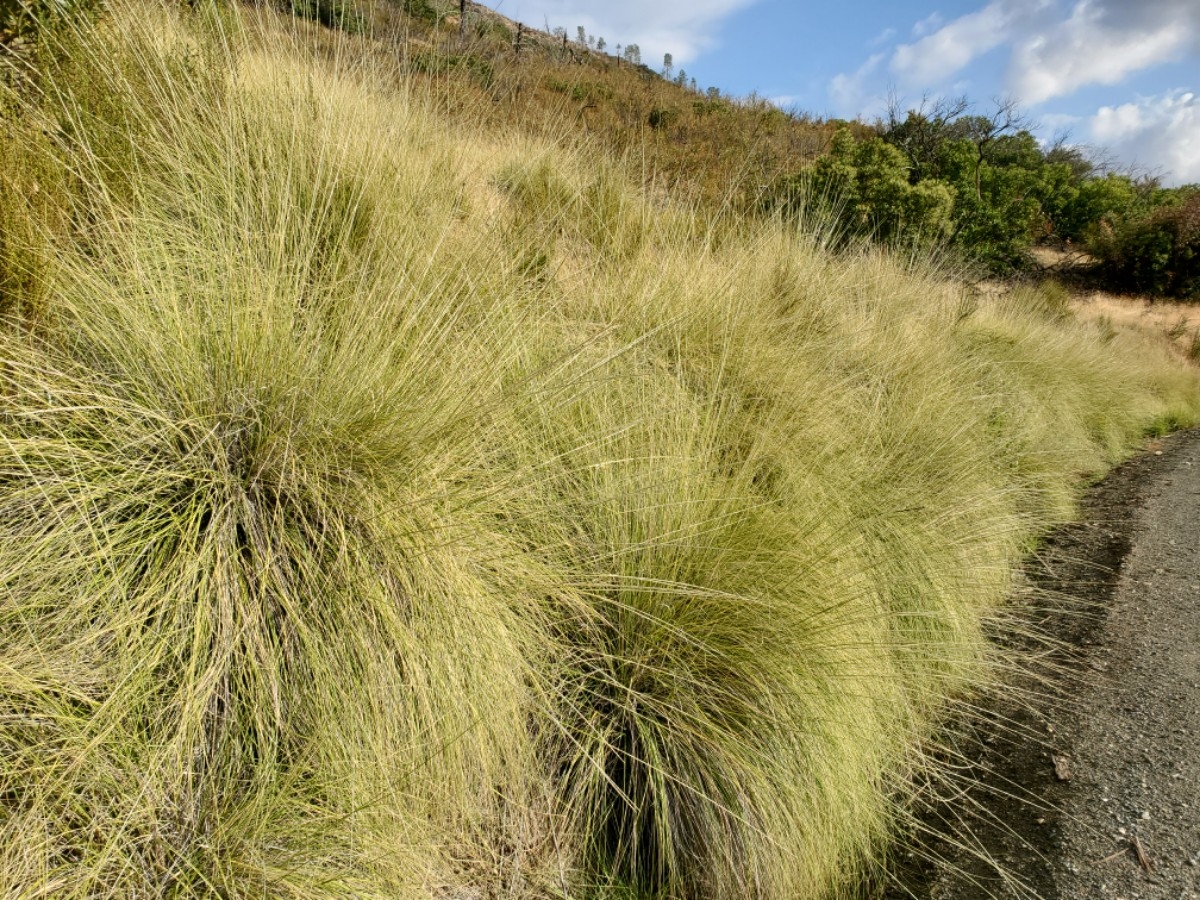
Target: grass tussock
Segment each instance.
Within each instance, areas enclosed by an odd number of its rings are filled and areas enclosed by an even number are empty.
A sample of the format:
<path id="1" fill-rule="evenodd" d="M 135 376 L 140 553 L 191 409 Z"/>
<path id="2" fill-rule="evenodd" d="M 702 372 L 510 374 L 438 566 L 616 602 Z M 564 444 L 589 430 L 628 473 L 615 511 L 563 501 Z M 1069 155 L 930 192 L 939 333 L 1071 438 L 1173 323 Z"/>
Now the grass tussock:
<path id="1" fill-rule="evenodd" d="M 0 894 L 19 897 L 828 896 L 847 894 L 882 857 L 907 786 L 926 764 L 920 749 L 951 702 L 990 672 L 983 624 L 1004 600 L 1016 562 L 1041 530 L 1071 514 L 1081 474 L 1099 472 L 1147 431 L 1192 422 L 1200 399 L 1196 374 L 1138 334 L 1076 323 L 1045 295 L 976 300 L 925 264 L 867 251 L 829 256 L 820 238 L 787 226 L 719 220 L 635 191 L 619 166 L 514 133 L 455 125 L 364 40 L 204 6 L 190 12 L 134 3 L 67 37 L 5 120 L 0 282 L 5 322 L 0 344 Z"/>

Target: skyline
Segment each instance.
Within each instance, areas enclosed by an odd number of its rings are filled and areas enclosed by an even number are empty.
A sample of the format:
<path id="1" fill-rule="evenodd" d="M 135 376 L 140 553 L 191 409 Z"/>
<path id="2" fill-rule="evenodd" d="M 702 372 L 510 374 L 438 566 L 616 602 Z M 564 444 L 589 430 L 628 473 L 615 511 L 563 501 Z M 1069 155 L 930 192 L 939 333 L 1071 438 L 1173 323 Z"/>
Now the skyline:
<path id="1" fill-rule="evenodd" d="M 605 37 L 609 45 L 638 43 L 644 62 L 657 70 L 665 52 L 703 88 L 714 85 L 732 96 L 763 96 L 780 106 L 827 117 L 871 120 L 885 111 L 890 94 L 909 108 L 929 99 L 967 96 L 984 112 L 994 98 L 1015 98 L 1043 141 L 1067 134 L 1069 142 L 1107 153 L 1118 167 L 1161 176 L 1165 184 L 1200 182 L 1200 4 L 1190 0 L 995 0 L 991 2 L 902 0 L 885 6 L 864 0 L 809 5 L 775 0 L 661 0 L 651 7 L 635 0 L 489 0 L 487 6 L 534 27 L 565 27 L 572 36 L 581 24 L 589 33 Z"/>

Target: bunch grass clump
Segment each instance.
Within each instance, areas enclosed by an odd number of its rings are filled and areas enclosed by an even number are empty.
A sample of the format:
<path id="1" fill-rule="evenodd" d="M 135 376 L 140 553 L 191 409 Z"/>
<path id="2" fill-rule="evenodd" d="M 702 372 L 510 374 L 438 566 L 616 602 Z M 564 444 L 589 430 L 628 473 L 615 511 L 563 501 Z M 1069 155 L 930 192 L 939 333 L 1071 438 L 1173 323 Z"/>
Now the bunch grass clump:
<path id="1" fill-rule="evenodd" d="M 997 665 L 984 635 L 1023 553 L 1042 530 L 1070 515 L 1081 478 L 1118 458 L 1147 430 L 1195 419 L 1200 380 L 1164 349 L 1052 315 L 1035 296 L 976 301 L 930 264 L 863 249 L 830 256 L 819 233 L 714 216 L 637 192 L 614 162 L 446 115 L 364 36 L 330 35 L 311 23 L 203 5 L 189 11 L 133 2 L 67 34 L 5 126 L 6 185 L 37 178 L 44 195 L 0 193 L 0 353 L 0 894 L 24 897 L 311 897 L 616 896 L 695 898 L 846 896 L 880 861 L 937 722 Z"/>

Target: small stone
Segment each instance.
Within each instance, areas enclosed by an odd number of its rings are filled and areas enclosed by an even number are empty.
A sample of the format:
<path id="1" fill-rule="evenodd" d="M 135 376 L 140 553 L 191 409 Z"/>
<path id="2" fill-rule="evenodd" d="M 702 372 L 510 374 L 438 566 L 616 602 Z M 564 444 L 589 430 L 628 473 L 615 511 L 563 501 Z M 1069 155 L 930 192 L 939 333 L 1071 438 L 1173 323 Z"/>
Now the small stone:
<path id="1" fill-rule="evenodd" d="M 1143 820 L 1148 820 L 1152 817 L 1149 811 L 1142 811 L 1140 818 Z"/>
<path id="2" fill-rule="evenodd" d="M 1071 758 L 1066 755 L 1052 755 L 1052 761 L 1056 778 L 1060 781 L 1066 782 L 1072 780 L 1071 763 Z"/>

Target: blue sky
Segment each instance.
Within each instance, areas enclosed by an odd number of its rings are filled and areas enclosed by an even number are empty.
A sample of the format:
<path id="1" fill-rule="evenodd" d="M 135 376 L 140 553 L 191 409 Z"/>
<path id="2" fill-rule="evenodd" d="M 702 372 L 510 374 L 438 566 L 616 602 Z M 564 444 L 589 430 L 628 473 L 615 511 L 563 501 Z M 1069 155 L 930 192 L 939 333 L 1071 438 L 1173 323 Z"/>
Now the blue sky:
<path id="1" fill-rule="evenodd" d="M 638 43 L 644 62 L 658 67 L 665 51 L 703 87 L 713 85 L 739 97 L 754 92 L 785 106 L 829 116 L 873 118 L 885 108 L 889 91 L 911 106 L 929 98 L 968 95 L 983 111 L 994 97 L 1016 98 L 1044 138 L 1069 130 L 1071 142 L 1107 149 L 1119 164 L 1162 175 L 1166 183 L 1200 182 L 1200 0 L 929 0 L 792 2 L 777 0 L 490 0 L 487 5 L 532 26 L 565 26 L 573 37 L 579 24 L 611 45 Z"/>

